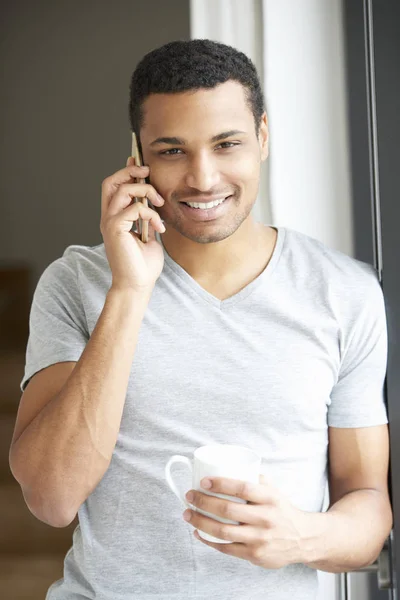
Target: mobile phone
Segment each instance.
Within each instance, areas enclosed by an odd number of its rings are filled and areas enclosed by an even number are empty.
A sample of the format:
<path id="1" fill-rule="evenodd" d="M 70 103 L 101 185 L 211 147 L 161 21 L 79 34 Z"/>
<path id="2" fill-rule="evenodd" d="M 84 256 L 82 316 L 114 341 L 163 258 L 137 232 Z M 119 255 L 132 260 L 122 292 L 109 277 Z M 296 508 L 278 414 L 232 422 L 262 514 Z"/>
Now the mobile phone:
<path id="1" fill-rule="evenodd" d="M 135 164 L 139 166 L 143 166 L 143 158 L 139 142 L 138 141 L 138 136 L 136 136 L 135 132 L 132 132 L 132 141 L 131 154 L 135 159 Z M 143 242 L 148 242 L 148 221 L 143 222 L 139 217 L 139 231 L 141 238 Z M 148 206 L 154 210 L 154 207 L 148 198 L 146 198 Z M 143 181 L 150 184 L 150 177 L 148 177 L 138 181 Z"/>

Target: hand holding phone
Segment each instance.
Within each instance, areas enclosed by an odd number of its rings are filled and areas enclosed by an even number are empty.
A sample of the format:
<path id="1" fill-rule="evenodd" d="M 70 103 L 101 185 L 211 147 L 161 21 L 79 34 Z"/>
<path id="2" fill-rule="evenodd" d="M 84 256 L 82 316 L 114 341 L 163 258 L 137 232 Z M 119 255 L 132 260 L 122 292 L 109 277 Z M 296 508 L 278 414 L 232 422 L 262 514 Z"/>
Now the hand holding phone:
<path id="1" fill-rule="evenodd" d="M 164 200 L 150 183 L 132 183 L 132 181 L 145 180 L 149 173 L 149 167 L 134 165 L 134 158 L 129 158 L 126 167 L 104 180 L 102 186 L 102 200 L 100 228 L 103 238 L 107 257 L 112 273 L 112 287 L 118 289 L 127 289 L 148 294 L 153 287 L 163 268 L 164 260 L 163 248 L 156 239 L 155 232 L 165 233 L 165 228 L 158 213 L 149 206 L 145 206 L 141 201 L 134 202 L 134 199 L 148 198 L 155 207 L 164 205 Z M 147 242 L 143 243 L 139 234 L 132 230 L 133 225 L 140 219 L 149 226 L 150 221 L 150 229 Z"/>

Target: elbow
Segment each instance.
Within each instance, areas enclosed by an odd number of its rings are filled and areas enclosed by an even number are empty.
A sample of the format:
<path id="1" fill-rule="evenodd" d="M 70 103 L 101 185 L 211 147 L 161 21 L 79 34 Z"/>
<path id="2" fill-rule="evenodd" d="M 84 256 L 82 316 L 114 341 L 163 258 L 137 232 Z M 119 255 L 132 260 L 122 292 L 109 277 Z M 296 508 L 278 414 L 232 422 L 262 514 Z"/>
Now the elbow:
<path id="1" fill-rule="evenodd" d="M 73 506 L 67 506 L 65 502 L 57 501 L 49 497 L 44 498 L 42 494 L 36 493 L 34 491 L 25 489 L 21 486 L 25 502 L 30 512 L 39 520 L 55 528 L 63 528 L 69 526 L 75 519 L 77 512 Z"/>
<path id="2" fill-rule="evenodd" d="M 66 527 L 72 523 L 76 516 L 78 508 L 66 492 L 64 487 L 57 492 L 52 484 L 50 490 L 43 480 L 41 481 L 33 477 L 21 463 L 16 454 L 11 449 L 9 457 L 9 463 L 12 474 L 21 487 L 22 493 L 26 504 L 30 512 L 39 520 L 55 528 L 62 528 Z"/>
<path id="3" fill-rule="evenodd" d="M 36 510 L 27 504 L 30 511 L 37 519 L 50 526 L 56 528 L 64 528 L 69 526 L 73 521 L 76 515 L 71 518 L 68 514 L 62 514 L 58 512 L 46 513 L 40 510 Z"/>

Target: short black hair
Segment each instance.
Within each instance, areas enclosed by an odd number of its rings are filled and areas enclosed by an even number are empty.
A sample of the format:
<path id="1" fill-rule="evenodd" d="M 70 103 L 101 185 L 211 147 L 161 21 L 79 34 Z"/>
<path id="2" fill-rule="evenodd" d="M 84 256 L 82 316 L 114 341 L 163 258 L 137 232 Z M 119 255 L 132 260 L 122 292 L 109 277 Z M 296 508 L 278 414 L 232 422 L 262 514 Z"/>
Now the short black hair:
<path id="1" fill-rule="evenodd" d="M 131 77 L 129 111 L 131 129 L 139 135 L 143 120 L 142 103 L 149 95 L 159 93 L 175 93 L 206 88 L 213 88 L 230 80 L 236 81 L 244 86 L 249 107 L 253 113 L 257 135 L 259 131 L 261 118 L 264 112 L 264 98 L 256 68 L 251 59 L 242 52 L 231 46 L 206 39 L 195 39 L 188 41 L 173 41 L 153 50 L 145 55 L 138 64 Z"/>

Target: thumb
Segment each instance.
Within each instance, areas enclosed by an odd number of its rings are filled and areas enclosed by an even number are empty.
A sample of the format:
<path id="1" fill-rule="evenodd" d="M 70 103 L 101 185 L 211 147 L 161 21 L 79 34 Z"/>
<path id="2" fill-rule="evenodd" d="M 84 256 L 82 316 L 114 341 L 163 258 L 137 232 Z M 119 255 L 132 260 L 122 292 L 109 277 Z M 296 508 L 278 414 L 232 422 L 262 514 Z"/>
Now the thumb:
<path id="1" fill-rule="evenodd" d="M 127 168 L 129 166 L 134 166 L 135 164 L 135 158 L 133 156 L 129 156 L 127 160 L 126 164 Z"/>

